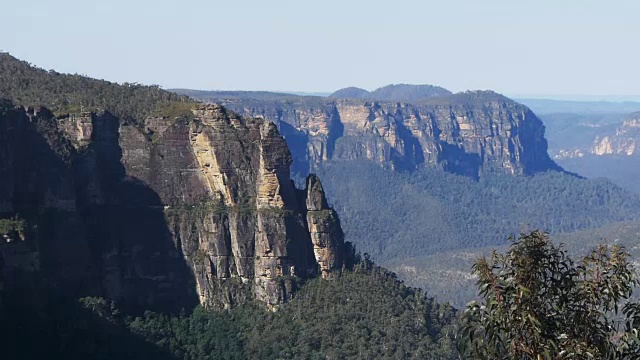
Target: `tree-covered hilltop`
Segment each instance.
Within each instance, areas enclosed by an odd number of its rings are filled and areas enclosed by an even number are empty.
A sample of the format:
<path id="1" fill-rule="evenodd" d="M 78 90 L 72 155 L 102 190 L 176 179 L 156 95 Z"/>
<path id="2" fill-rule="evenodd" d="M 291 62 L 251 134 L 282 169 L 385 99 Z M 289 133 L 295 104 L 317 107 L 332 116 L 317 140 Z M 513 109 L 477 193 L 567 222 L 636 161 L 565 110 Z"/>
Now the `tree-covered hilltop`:
<path id="1" fill-rule="evenodd" d="M 61 74 L 52 70 L 48 71 L 34 66 L 24 61 L 19 60 L 7 53 L 0 53 L 0 98 L 5 98 L 13 101 L 16 105 L 29 106 L 45 106 L 58 114 L 86 111 L 106 110 L 121 118 L 130 119 L 142 119 L 148 115 L 160 114 L 168 116 L 186 114 L 193 104 L 194 100 L 162 89 L 158 86 L 149 86 L 133 83 L 118 84 L 103 80 L 99 80 L 80 75 Z"/>
<path id="2" fill-rule="evenodd" d="M 371 97 L 371 92 L 361 88 L 355 87 L 346 87 L 348 88 L 343 88 L 336 91 L 330 94 L 329 97 L 347 99 L 367 99 Z"/>
<path id="3" fill-rule="evenodd" d="M 144 358 L 197 360 L 208 359 L 455 359 L 456 311 L 448 305 L 436 303 L 420 290 L 405 286 L 389 272 L 364 259 L 353 271 L 347 271 L 333 280 L 315 279 L 303 285 L 293 300 L 272 313 L 261 306 L 249 304 L 229 311 L 209 311 L 199 308 L 190 313 L 171 315 L 148 312 L 138 316 L 121 313 L 112 302 L 99 298 L 86 298 L 74 301 L 40 293 L 37 300 L 25 301 L 25 293 L 11 292 L 7 297 L 0 315 L 0 352 L 4 358 L 20 359 L 140 359 Z"/>
<path id="4" fill-rule="evenodd" d="M 378 88 L 372 92 L 356 87 L 351 87 L 340 89 L 329 95 L 329 97 L 351 99 L 365 99 L 381 101 L 420 102 L 435 97 L 450 95 L 453 94 L 448 90 L 438 86 L 427 84 L 420 85 L 410 84 L 391 84 Z"/>

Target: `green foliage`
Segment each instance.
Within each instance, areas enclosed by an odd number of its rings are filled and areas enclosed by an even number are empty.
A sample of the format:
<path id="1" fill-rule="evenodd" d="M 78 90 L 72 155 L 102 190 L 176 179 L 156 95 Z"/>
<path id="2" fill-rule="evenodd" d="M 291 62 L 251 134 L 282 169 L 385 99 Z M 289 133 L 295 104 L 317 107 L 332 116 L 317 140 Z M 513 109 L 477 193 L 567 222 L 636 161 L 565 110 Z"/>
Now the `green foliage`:
<path id="1" fill-rule="evenodd" d="M 640 354 L 640 342 L 637 337 L 640 305 L 628 302 L 634 286 L 639 284 L 627 254 L 623 248 L 616 246 L 600 246 L 575 264 L 562 247 L 554 246 L 546 233 L 535 231 L 516 239 L 505 254 L 494 252 L 490 259 L 483 258 L 477 261 L 473 268 L 474 275 L 478 277 L 478 287 L 481 303 L 473 302 L 468 305 L 462 319 L 459 345 L 461 353 L 466 359 L 637 359 Z"/>
<path id="2" fill-rule="evenodd" d="M 204 216 L 212 214 L 217 215 L 227 214 L 230 209 L 223 203 L 221 199 L 205 199 L 191 204 L 182 204 L 169 206 L 165 207 L 164 212 L 167 217 L 172 218 L 183 216 L 187 216 L 191 218 L 203 218 Z"/>
<path id="3" fill-rule="evenodd" d="M 149 342 L 167 351 L 176 358 L 183 359 L 213 360 L 222 359 L 245 359 L 244 346 L 245 341 L 243 333 L 244 322 L 250 320 L 250 315 L 259 309 L 239 310 L 231 313 L 223 312 L 209 312 L 197 307 L 191 315 L 187 316 L 172 317 L 167 315 L 146 312 L 143 317 L 138 317 L 129 322 L 128 326 L 133 333 L 142 336 Z"/>
<path id="4" fill-rule="evenodd" d="M 322 97 L 303 97 L 293 94 L 262 91 L 211 91 L 184 89 L 169 89 L 178 94 L 185 95 L 198 100 L 209 102 L 219 102 L 241 100 L 270 101 L 275 101 L 292 102 L 299 101 L 303 99 L 308 100 L 314 100 L 319 103 L 327 101 Z"/>
<path id="5" fill-rule="evenodd" d="M 170 118 L 185 118 L 189 119 L 193 118 L 192 110 L 195 104 L 191 101 L 183 101 L 177 102 L 173 101 L 171 102 L 163 103 L 157 107 L 152 111 L 151 116 L 164 116 Z"/>
<path id="6" fill-rule="evenodd" d="M 112 323 L 116 321 L 120 313 L 113 301 L 107 301 L 106 299 L 98 297 L 86 297 L 78 299 L 82 308 L 86 309 L 100 318 L 107 320 Z"/>
<path id="7" fill-rule="evenodd" d="M 248 303 L 229 311 L 211 311 L 197 307 L 193 312 L 174 315 L 146 312 L 132 316 L 118 310 L 111 301 L 96 297 L 87 297 L 74 301 L 47 291 L 40 276 L 22 279 L 27 283 L 35 284 L 35 288 L 8 286 L 0 310 L 0 359 L 179 359 L 190 360 L 243 359 L 455 359 L 456 312 L 452 307 L 435 302 L 421 290 L 407 287 L 391 273 L 374 265 L 366 254 L 350 271 L 346 271 L 332 280 L 314 279 L 302 284 L 293 300 L 282 305 L 274 313 L 261 305 Z"/>
<path id="8" fill-rule="evenodd" d="M 117 310 L 113 308 L 109 302 L 98 298 L 85 298 L 77 302 L 48 290 L 43 285 L 36 289 L 29 289 L 23 284 L 17 288 L 9 285 L 5 287 L 0 308 L 0 359 L 33 359 L 70 360 L 99 359 L 103 360 L 120 359 L 135 359 L 176 360 L 164 352 L 128 330 Z M 40 278 L 22 278 L 25 283 L 32 285 L 40 282 Z"/>
<path id="9" fill-rule="evenodd" d="M 347 272 L 332 280 L 316 279 L 303 286 L 291 303 L 287 304 L 275 313 L 265 313 L 253 326 L 248 336 L 247 352 L 248 358 L 265 359 L 433 359 L 455 359 L 453 343 L 455 312 L 451 307 L 437 303 L 426 297 L 422 291 L 404 286 L 392 274 L 378 267 L 361 266 L 359 271 Z"/>
<path id="10" fill-rule="evenodd" d="M 141 120 L 150 115 L 181 116 L 191 114 L 187 111 L 196 103 L 187 97 L 163 90 L 158 86 L 148 86 L 137 84 L 126 83 L 122 85 L 102 80 L 93 79 L 85 76 L 62 74 L 37 68 L 26 62 L 18 60 L 5 53 L 0 53 L 0 98 L 8 98 L 18 105 L 29 106 L 45 106 L 58 114 L 106 110 L 121 118 L 132 120 Z M 167 114 L 161 113 L 167 110 Z"/>
<path id="11" fill-rule="evenodd" d="M 421 169 L 410 174 L 393 172 L 367 162 L 335 163 L 321 166 L 318 172 L 329 200 L 340 216 L 346 239 L 356 244 L 359 249 L 372 255 L 375 260 L 386 266 L 397 259 L 422 256 L 458 249 L 504 244 L 504 234 L 517 234 L 522 227 L 540 228 L 555 234 L 599 227 L 619 221 L 640 219 L 640 197 L 605 180 L 587 180 L 559 172 L 550 172 L 528 177 L 515 177 L 507 175 L 487 175 L 477 181 L 437 169 Z"/>
<path id="12" fill-rule="evenodd" d="M 0 219 L 0 235 L 6 235 L 11 233 L 16 232 L 20 233 L 24 231 L 25 227 L 25 220 L 20 218 L 17 215 L 12 218 L 6 219 Z"/>
<path id="13" fill-rule="evenodd" d="M 508 244 L 499 246 L 490 246 L 479 248 L 469 248 L 416 257 L 392 259 L 386 266 L 409 284 L 423 288 L 442 302 L 450 302 L 454 307 L 462 308 L 472 299 L 477 297 L 475 285 L 476 280 L 469 272 L 476 259 L 486 256 L 490 256 L 493 250 L 508 251 Z M 587 255 L 592 249 L 600 244 L 618 245 L 625 246 L 632 259 L 640 259 L 640 249 L 637 245 L 640 237 L 640 221 L 626 221 L 612 224 L 599 228 L 553 235 L 555 241 L 561 242 L 570 255 L 575 258 Z M 633 298 L 640 298 L 636 291 Z"/>
<path id="14" fill-rule="evenodd" d="M 449 306 L 436 303 L 419 290 L 406 287 L 392 274 L 363 260 L 354 272 L 347 272 L 332 280 L 315 279 L 302 286 L 294 299 L 273 313 L 261 307 L 248 304 L 227 312 L 213 312 L 197 309 L 189 316 L 172 317 L 148 312 L 127 322 L 131 330 L 180 359 L 318 359 L 332 358 L 345 359 L 422 359 L 454 359 L 455 311 Z"/>
<path id="15" fill-rule="evenodd" d="M 239 200 L 239 204 L 234 206 L 227 206 L 220 197 L 214 200 L 206 199 L 190 204 L 182 204 L 169 206 L 165 207 L 164 212 L 167 218 L 177 218 L 181 216 L 186 216 L 190 218 L 201 219 L 208 215 L 212 215 L 216 216 L 233 214 L 244 215 L 253 214 L 257 212 L 268 215 L 279 215 L 290 216 L 296 214 L 292 210 L 275 207 L 256 208 L 255 198 L 247 197 Z"/>

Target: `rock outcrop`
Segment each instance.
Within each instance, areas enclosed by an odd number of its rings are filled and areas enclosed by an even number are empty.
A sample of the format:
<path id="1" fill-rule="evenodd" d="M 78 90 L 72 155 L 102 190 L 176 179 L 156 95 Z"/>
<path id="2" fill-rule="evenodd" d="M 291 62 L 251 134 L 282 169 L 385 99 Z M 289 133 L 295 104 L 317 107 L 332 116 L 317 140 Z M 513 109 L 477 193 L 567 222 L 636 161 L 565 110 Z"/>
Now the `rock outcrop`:
<path id="1" fill-rule="evenodd" d="M 415 103 L 297 97 L 284 100 L 212 99 L 246 116 L 260 117 L 277 123 L 294 154 L 294 169 L 304 173 L 327 161 L 367 159 L 397 169 L 412 169 L 428 166 L 440 166 L 449 171 L 474 177 L 487 173 L 530 174 L 551 169 L 560 169 L 548 156 L 543 124 L 528 108 L 505 97 L 491 92 L 469 92 L 452 95 L 436 97 Z"/>
<path id="2" fill-rule="evenodd" d="M 640 113 L 633 113 L 617 128 L 614 134 L 599 136 L 597 136 L 591 149 L 591 154 L 598 156 L 612 155 L 633 156 L 640 153 Z"/>
<path id="3" fill-rule="evenodd" d="M 307 178 L 306 189 L 306 198 L 307 222 L 312 241 L 315 258 L 320 267 L 321 273 L 323 278 L 330 278 L 344 263 L 344 246 L 341 240 L 343 236 L 342 230 L 339 223 L 339 219 L 336 212 L 328 206 L 322 185 L 316 175 L 311 175 Z"/>
<path id="4" fill-rule="evenodd" d="M 211 307 L 231 307 L 253 298 L 271 307 L 287 301 L 295 290 L 297 279 L 318 276 L 329 277 L 344 266 L 344 241 L 337 216 L 327 205 L 319 179 L 311 176 L 306 190 L 297 190 L 289 176 L 292 158 L 286 143 L 273 123 L 259 119 L 243 118 L 218 105 L 207 105 L 193 110 L 193 116 L 175 119 L 157 116 L 135 123 L 124 121 L 108 113 L 84 113 L 58 118 L 44 108 L 26 110 L 5 102 L 0 109 L 0 219 L 19 213 L 28 220 L 27 237 L 33 252 L 39 254 L 39 266 L 58 288 L 72 296 L 100 295 L 119 301 L 125 306 L 153 309 L 178 309 L 198 302 Z"/>

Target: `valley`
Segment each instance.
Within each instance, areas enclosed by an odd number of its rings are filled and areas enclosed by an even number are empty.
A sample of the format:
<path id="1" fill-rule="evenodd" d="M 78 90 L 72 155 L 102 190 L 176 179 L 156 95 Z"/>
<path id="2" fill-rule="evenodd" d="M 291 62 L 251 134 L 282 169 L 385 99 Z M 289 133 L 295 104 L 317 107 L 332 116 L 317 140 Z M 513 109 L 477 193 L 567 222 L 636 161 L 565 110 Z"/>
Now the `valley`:
<path id="1" fill-rule="evenodd" d="M 378 262 L 395 272 L 410 285 L 423 288 L 438 299 L 462 308 L 476 291 L 469 271 L 476 258 L 489 253 L 497 246 L 505 249 L 508 237 L 529 229 L 545 229 L 560 241 L 571 240 L 570 251 L 575 250 L 581 241 L 589 245 L 576 253 L 581 254 L 601 240 L 618 239 L 619 228 L 632 227 L 639 218 L 640 201 L 636 177 L 639 167 L 634 153 L 596 153 L 603 137 L 627 135 L 618 144 L 634 144 L 633 132 L 625 131 L 633 122 L 625 112 L 638 108 L 636 103 L 596 103 L 524 100 L 538 110 L 542 121 L 526 119 L 521 122 L 510 120 L 529 110 L 491 93 L 429 95 L 391 99 L 348 87 L 325 98 L 250 92 L 189 92 L 200 100 L 223 104 L 239 112 L 268 119 L 279 125 L 297 160 L 294 172 L 316 172 L 323 178 L 329 201 L 340 214 L 347 239 Z M 435 124 L 451 121 L 452 135 L 446 135 L 437 128 L 421 135 L 395 129 L 424 127 L 424 119 L 435 119 Z M 532 149 L 521 147 L 522 153 L 538 151 L 534 161 L 512 165 L 508 162 L 522 157 L 518 154 L 510 158 L 509 150 L 522 144 L 535 144 Z M 416 140 L 420 145 L 438 138 L 442 142 L 417 148 L 407 161 L 406 144 Z M 451 167 L 451 163 L 462 164 L 472 156 L 477 156 L 477 168 Z M 627 247 L 636 247 L 636 234 L 627 233 L 621 238 Z M 424 88 L 398 85 L 405 94 L 422 94 Z M 364 152 L 321 151 L 346 146 L 360 147 Z M 453 144 L 458 150 L 447 160 L 445 153 Z M 483 130 L 491 138 L 490 142 L 480 140 Z M 390 151 L 379 155 L 382 145 Z M 546 138 L 550 159 L 546 158 Z M 490 150 L 491 143 L 501 144 Z M 527 130 L 514 130 L 515 125 Z M 434 115 L 426 115 L 435 108 Z"/>
<path id="2" fill-rule="evenodd" d="M 640 93 L 637 71 L 640 1 L 607 2 L 423 1 L 121 1 L 96 2 L 19 0 L 2 6 L 0 49 L 0 360 L 640 360 Z"/>
<path id="3" fill-rule="evenodd" d="M 638 159 L 636 147 L 638 136 L 635 124 L 638 117 L 637 113 L 640 109 L 640 103 L 634 102 L 570 102 L 533 100 L 523 99 L 522 102 L 531 106 L 541 118 L 547 128 L 547 138 L 549 142 L 549 154 L 557 163 L 567 170 L 589 178 L 606 178 L 618 185 L 638 193 L 640 188 L 636 180 L 638 175 Z"/>
<path id="4" fill-rule="evenodd" d="M 630 176 L 635 170 L 635 115 L 603 113 L 536 113 L 520 103 L 491 91 L 452 92 L 434 85 L 390 85 L 370 92 L 354 88 L 342 89 L 327 97 L 264 92 L 178 90 L 176 94 L 151 85 L 121 84 L 39 69 L 7 54 L 0 54 L 0 173 L 0 215 L 5 242 L 1 244 L 4 326 L 10 356 L 32 347 L 27 357 L 42 357 L 32 338 L 47 344 L 64 344 L 57 356 L 70 352 L 81 358 L 95 351 L 117 357 L 202 358 L 215 351 L 229 358 L 296 358 L 305 355 L 359 358 L 455 358 L 456 312 L 477 296 L 471 267 L 477 258 L 508 249 L 508 237 L 536 229 L 547 231 L 577 257 L 601 243 L 624 245 L 637 263 L 640 231 L 640 197 Z M 614 167 L 616 158 L 629 172 L 605 169 L 605 165 L 572 163 L 593 158 Z M 597 173 L 617 173 L 609 181 Z M 32 324 L 13 331 L 22 320 Z M 109 345 L 108 338 L 117 338 L 120 345 Z M 14 314 L 34 313 L 24 319 Z M 126 353 L 128 345 L 139 351 Z"/>

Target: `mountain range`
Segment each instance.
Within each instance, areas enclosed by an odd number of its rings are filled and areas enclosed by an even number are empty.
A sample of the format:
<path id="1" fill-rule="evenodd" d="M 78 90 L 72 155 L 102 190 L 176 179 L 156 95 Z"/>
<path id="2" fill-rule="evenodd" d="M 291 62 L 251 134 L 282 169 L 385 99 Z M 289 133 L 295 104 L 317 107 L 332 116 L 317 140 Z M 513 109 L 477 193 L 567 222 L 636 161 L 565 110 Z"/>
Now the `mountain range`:
<path id="1" fill-rule="evenodd" d="M 221 104 L 245 116 L 264 118 L 277 124 L 292 149 L 294 156 L 294 171 L 305 173 L 315 170 L 319 164 L 329 161 L 369 160 L 397 170 L 412 170 L 425 167 L 439 167 L 451 172 L 476 178 L 485 173 L 532 174 L 542 171 L 560 169 L 548 156 L 543 124 L 529 109 L 497 93 L 484 91 L 423 97 L 418 103 L 401 102 L 289 96 L 278 98 L 269 97 L 270 93 L 203 93 L 198 98 Z"/>
<path id="2" fill-rule="evenodd" d="M 27 224 L 22 232 L 28 246 L 24 254 L 3 256 L 13 271 L 26 258 L 38 258 L 37 267 L 48 275 L 65 293 L 106 297 L 120 302 L 123 307 L 176 310 L 196 303 L 215 308 L 229 308 L 250 298 L 274 307 L 289 299 L 296 286 L 294 278 L 329 277 L 345 265 L 346 250 L 337 214 L 327 205 L 319 178 L 309 175 L 304 191 L 296 189 L 290 179 L 291 154 L 273 123 L 258 119 L 245 119 L 217 105 L 201 105 L 153 87 L 121 85 L 35 69 L 4 54 L 2 60 L 2 96 L 8 98 L 1 106 L 0 140 L 0 213 L 3 218 L 21 217 Z M 32 87 L 26 91 L 13 68 L 24 68 Z M 43 106 L 29 107 L 32 98 Z M 80 106 L 85 112 L 67 112 Z M 101 93 L 97 104 L 92 93 Z M 172 109 L 182 114 L 172 117 Z"/>
<path id="3" fill-rule="evenodd" d="M 438 287 L 403 270 L 409 265 L 419 273 L 434 271 L 426 261 L 422 264 L 408 259 L 420 259 L 446 252 L 504 244 L 507 237 L 527 228 L 541 228 L 558 235 L 639 219 L 640 202 L 638 196 L 603 179 L 589 180 L 561 168 L 551 157 L 556 146 L 570 144 L 571 137 L 558 135 L 558 122 L 551 122 L 553 145 L 548 149 L 544 121 L 548 113 L 543 110 L 542 120 L 526 106 L 493 92 L 481 91 L 426 97 L 414 102 L 355 99 L 349 88 L 325 98 L 287 95 L 265 98 L 262 93 L 248 92 L 193 92 L 189 95 L 208 102 L 218 103 L 245 115 L 263 118 L 276 123 L 292 150 L 294 178 L 302 178 L 309 172 L 316 172 L 322 177 L 329 201 L 340 214 L 347 238 L 382 264 L 401 274 L 412 285 L 435 289 L 432 293 L 444 301 L 457 299 L 453 290 L 442 292 L 447 279 L 437 280 L 444 286 Z"/>
<path id="4" fill-rule="evenodd" d="M 640 196 L 602 179 L 591 180 L 565 170 L 550 157 L 543 121 L 526 106 L 492 91 L 469 91 L 455 94 L 433 85 L 390 85 L 370 92 L 352 87 L 325 97 L 259 92 L 206 92 L 182 89 L 179 95 L 152 85 L 122 84 L 43 70 L 1 52 L 0 57 L 0 199 L 0 334 L 9 357 L 43 357 L 45 348 L 61 356 L 71 352 L 81 359 L 99 350 L 116 358 L 202 358 L 202 351 L 230 358 L 240 357 L 274 359 L 329 354 L 336 358 L 456 358 L 454 346 L 456 310 L 431 298 L 458 303 L 468 294 L 469 278 L 456 287 L 446 273 L 458 276 L 471 257 L 504 243 L 507 236 L 527 227 L 547 229 L 557 236 L 640 222 Z M 601 148 L 628 154 L 635 124 L 631 117 Z M 464 260 L 439 265 L 433 258 Z M 395 271 L 397 275 L 374 264 L 372 260 Z M 402 283 L 429 289 L 429 294 Z M 125 351 L 132 347 L 145 354 Z"/>

